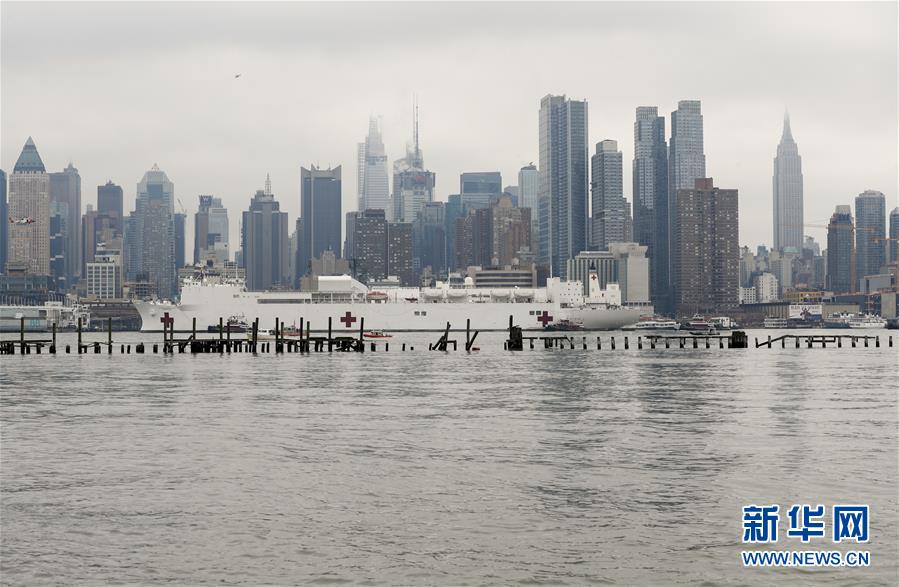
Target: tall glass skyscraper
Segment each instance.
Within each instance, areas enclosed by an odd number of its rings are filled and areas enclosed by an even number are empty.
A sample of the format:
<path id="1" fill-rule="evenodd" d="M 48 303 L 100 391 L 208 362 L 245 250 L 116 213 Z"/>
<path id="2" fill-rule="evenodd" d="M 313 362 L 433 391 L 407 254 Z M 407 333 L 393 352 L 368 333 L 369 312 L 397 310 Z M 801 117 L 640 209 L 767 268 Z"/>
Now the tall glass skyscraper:
<path id="1" fill-rule="evenodd" d="M 798 152 L 798 147 L 792 136 L 789 116 L 785 115 L 782 135 L 774 162 L 773 185 L 773 250 L 793 249 L 795 253 L 802 251 L 803 235 L 803 178 L 801 170 L 801 158 Z"/>
<path id="2" fill-rule="evenodd" d="M 309 169 L 301 168 L 301 212 L 303 220 L 303 237 L 299 246 L 301 259 L 297 277 L 302 277 L 309 270 L 311 259 L 320 258 L 324 251 L 332 251 L 337 258 L 341 257 L 342 218 L 341 199 L 341 166 L 331 169 L 320 169 L 312 165 Z"/>
<path id="3" fill-rule="evenodd" d="M 827 255 L 826 288 L 838 294 L 854 292 L 856 288 L 856 265 L 854 237 L 854 228 L 850 205 L 839 205 L 832 216 L 827 229 Z"/>
<path id="4" fill-rule="evenodd" d="M 636 120 L 634 126 L 634 158 L 632 167 L 634 240 L 647 247 L 647 254 L 650 260 L 650 293 L 654 306 L 661 311 L 670 311 L 669 294 L 669 218 L 668 195 L 668 148 L 665 137 L 665 118 L 658 115 L 658 108 L 645 106 L 636 108 Z"/>
<path id="5" fill-rule="evenodd" d="M 591 184 L 593 227 L 591 243 L 592 248 L 598 250 L 608 250 L 609 243 L 620 243 L 625 241 L 625 202 L 623 192 L 623 157 L 614 140 L 604 140 L 596 144 L 596 152 L 591 159 L 591 168 L 592 180 Z"/>
<path id="6" fill-rule="evenodd" d="M 82 265 L 81 252 L 82 235 L 81 208 L 81 178 L 76 168 L 70 163 L 62 172 L 50 173 L 51 272 L 60 291 L 68 290 L 75 285 L 80 278 Z"/>
<path id="7" fill-rule="evenodd" d="M 389 193 L 387 159 L 378 119 L 371 116 L 369 124 L 369 130 L 365 142 L 358 143 L 358 169 L 357 173 L 358 197 L 358 210 L 363 211 L 369 209 L 382 209 L 389 213 Z"/>
<path id="8" fill-rule="evenodd" d="M 547 95 L 541 101 L 539 117 L 539 236 L 538 256 L 541 263 L 549 267 L 552 276 L 566 278 L 568 261 L 587 248 L 588 188 L 587 101 L 568 100 L 565 95 L 559 96 Z"/>
<path id="9" fill-rule="evenodd" d="M 518 184 L 519 188 L 518 197 L 518 206 L 522 208 L 527 208 L 531 209 L 531 214 L 532 224 L 531 228 L 532 242 L 532 248 L 536 245 L 538 238 L 539 231 L 538 216 L 539 207 L 538 203 L 539 193 L 539 174 L 535 165 L 531 164 L 521 168 L 518 175 Z"/>
<path id="10" fill-rule="evenodd" d="M 678 190 L 695 188 L 695 179 L 706 178 L 705 163 L 703 122 L 700 100 L 683 100 L 678 102 L 678 108 L 671 113 L 671 135 L 669 143 L 668 203 L 668 241 L 669 251 L 673 248 L 672 235 L 672 220 L 677 210 L 677 196 Z M 667 269 L 669 273 L 667 296 L 672 294 L 671 262 L 669 258 Z M 671 311 L 670 303 L 665 309 Z"/>
<path id="11" fill-rule="evenodd" d="M 865 276 L 879 274 L 882 266 L 885 265 L 885 239 L 886 205 L 884 193 L 873 190 L 867 190 L 857 196 L 855 200 L 856 246 L 857 259 L 856 264 L 857 278 L 860 279 Z"/>
<path id="12" fill-rule="evenodd" d="M 899 263 L 899 206 L 891 211 L 889 219 L 889 235 L 891 240 L 887 241 L 888 250 L 889 250 L 888 260 L 890 264 L 895 264 Z"/>
<path id="13" fill-rule="evenodd" d="M 154 164 L 151 170 L 147 171 L 137 186 L 137 194 L 134 213 L 130 225 L 132 232 L 130 247 L 126 245 L 126 256 L 129 251 L 136 256 L 136 263 L 128 265 L 137 273 L 147 274 L 149 281 L 155 285 L 159 297 L 163 299 L 173 299 L 178 291 L 175 249 L 174 200 L 174 186 L 165 173 Z"/>

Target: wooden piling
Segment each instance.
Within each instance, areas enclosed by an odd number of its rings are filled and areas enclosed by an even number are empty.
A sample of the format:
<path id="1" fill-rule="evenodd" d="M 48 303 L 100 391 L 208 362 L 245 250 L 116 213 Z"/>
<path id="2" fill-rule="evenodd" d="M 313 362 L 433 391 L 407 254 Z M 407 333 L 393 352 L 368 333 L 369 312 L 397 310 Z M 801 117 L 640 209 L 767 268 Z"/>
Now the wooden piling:
<path id="1" fill-rule="evenodd" d="M 642 337 L 640 336 L 638 336 L 637 341 L 638 346 L 638 350 L 642 350 L 643 347 L 642 342 Z"/>
<path id="2" fill-rule="evenodd" d="M 357 347 L 358 352 L 364 352 L 364 316 L 360 316 L 360 326 L 358 344 L 358 349 Z"/>
<path id="3" fill-rule="evenodd" d="M 108 348 L 108 354 L 112 354 L 112 343 L 113 345 L 112 336 L 112 317 L 108 317 L 107 332 L 108 330 L 108 338 L 107 342 Z"/>
<path id="4" fill-rule="evenodd" d="M 627 336 L 625 336 L 624 339 L 624 349 L 627 350 L 629 349 L 629 341 Z"/>
<path id="5" fill-rule="evenodd" d="M 328 318 L 328 340 L 327 344 L 328 352 L 332 352 L 332 318 L 330 315 Z"/>
<path id="6" fill-rule="evenodd" d="M 77 330 L 78 354 L 81 354 L 82 346 L 82 317 L 78 317 Z"/>
<path id="7" fill-rule="evenodd" d="M 610 347 L 611 345 L 611 350 L 615 350 L 615 338 L 613 335 L 611 338 Z"/>
<path id="8" fill-rule="evenodd" d="M 52 326 L 52 348 L 56 349 L 55 348 L 57 343 L 57 324 L 55 321 Z"/>
<path id="9" fill-rule="evenodd" d="M 25 354 L 25 327 L 24 325 L 25 321 L 24 314 L 20 319 L 20 350 L 21 354 Z M 80 317 L 79 320 L 80 322 Z"/>

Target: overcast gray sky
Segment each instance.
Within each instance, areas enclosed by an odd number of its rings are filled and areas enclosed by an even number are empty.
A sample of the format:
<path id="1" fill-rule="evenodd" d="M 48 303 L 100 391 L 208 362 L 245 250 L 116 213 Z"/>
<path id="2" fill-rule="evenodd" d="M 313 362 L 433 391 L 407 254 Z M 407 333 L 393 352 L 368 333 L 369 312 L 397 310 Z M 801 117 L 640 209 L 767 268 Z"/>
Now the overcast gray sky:
<path id="1" fill-rule="evenodd" d="M 32 134 L 48 170 L 61 170 L 71 159 L 82 174 L 83 204 L 96 203 L 96 186 L 110 179 L 124 187 L 126 213 L 133 208 L 136 183 L 155 162 L 167 172 L 192 220 L 199 193 L 221 196 L 229 210 L 232 242 L 237 239 L 239 214 L 270 171 L 275 194 L 293 222 L 299 212 L 299 166 L 343 164 L 344 211 L 354 209 L 356 200 L 355 145 L 365 136 L 369 114 L 382 114 L 389 160 L 398 159 L 411 135 L 411 98 L 418 94 L 425 165 L 437 173 L 437 199 L 457 192 L 460 171 L 500 170 L 506 185 L 517 183 L 517 169 L 538 157 L 538 109 L 541 96 L 550 93 L 588 100 L 590 145 L 606 138 L 617 139 L 625 157 L 625 196 L 631 201 L 630 174 L 635 106 L 656 104 L 667 119 L 679 99 L 702 100 L 708 173 L 720 186 L 740 189 L 741 244 L 772 243 L 772 162 L 787 107 L 803 161 L 806 223 L 825 225 L 836 204 L 848 204 L 865 188 L 884 191 L 889 209 L 897 205 L 897 3 L 877 3 L 464 3 L 190 3 L 0 3 L 2 167 L 10 171 L 26 138 Z M 821 241 L 826 231 L 809 227 L 805 231 Z"/>

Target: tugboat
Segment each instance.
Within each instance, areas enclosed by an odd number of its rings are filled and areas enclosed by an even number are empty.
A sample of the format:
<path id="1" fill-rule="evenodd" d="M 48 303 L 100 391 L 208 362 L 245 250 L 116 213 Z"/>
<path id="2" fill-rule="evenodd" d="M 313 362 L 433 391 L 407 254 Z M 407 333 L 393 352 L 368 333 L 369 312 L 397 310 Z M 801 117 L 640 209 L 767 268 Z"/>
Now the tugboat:
<path id="1" fill-rule="evenodd" d="M 564 319 L 550 323 L 544 326 L 544 331 L 584 331 L 584 324 Z"/>

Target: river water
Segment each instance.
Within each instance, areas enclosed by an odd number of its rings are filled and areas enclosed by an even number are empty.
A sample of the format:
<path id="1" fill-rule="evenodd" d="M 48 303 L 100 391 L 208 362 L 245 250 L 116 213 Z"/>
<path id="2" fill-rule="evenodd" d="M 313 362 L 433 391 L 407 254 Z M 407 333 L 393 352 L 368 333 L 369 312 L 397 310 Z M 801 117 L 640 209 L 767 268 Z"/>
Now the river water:
<path id="1" fill-rule="evenodd" d="M 768 584 L 894 585 L 899 581 L 897 349 L 886 346 L 887 331 L 880 331 L 882 348 L 637 350 L 608 349 L 547 350 L 504 353 L 501 334 L 480 334 L 477 353 L 426 351 L 437 335 L 397 335 L 388 353 L 297 355 L 119 355 L 4 356 L 0 358 L 0 578 L 4 584 L 291 584 L 324 583 L 407 584 L 586 583 L 638 585 L 683 584 Z M 870 504 L 871 567 L 811 570 L 742 568 L 742 505 L 779 504 L 783 513 L 793 503 Z M 783 538 L 769 549 L 846 550 L 862 546 Z M 161 340 L 161 335 L 115 333 L 116 342 Z M 74 335 L 64 334 L 59 345 L 74 344 Z M 403 341 L 416 351 L 399 352 Z"/>

